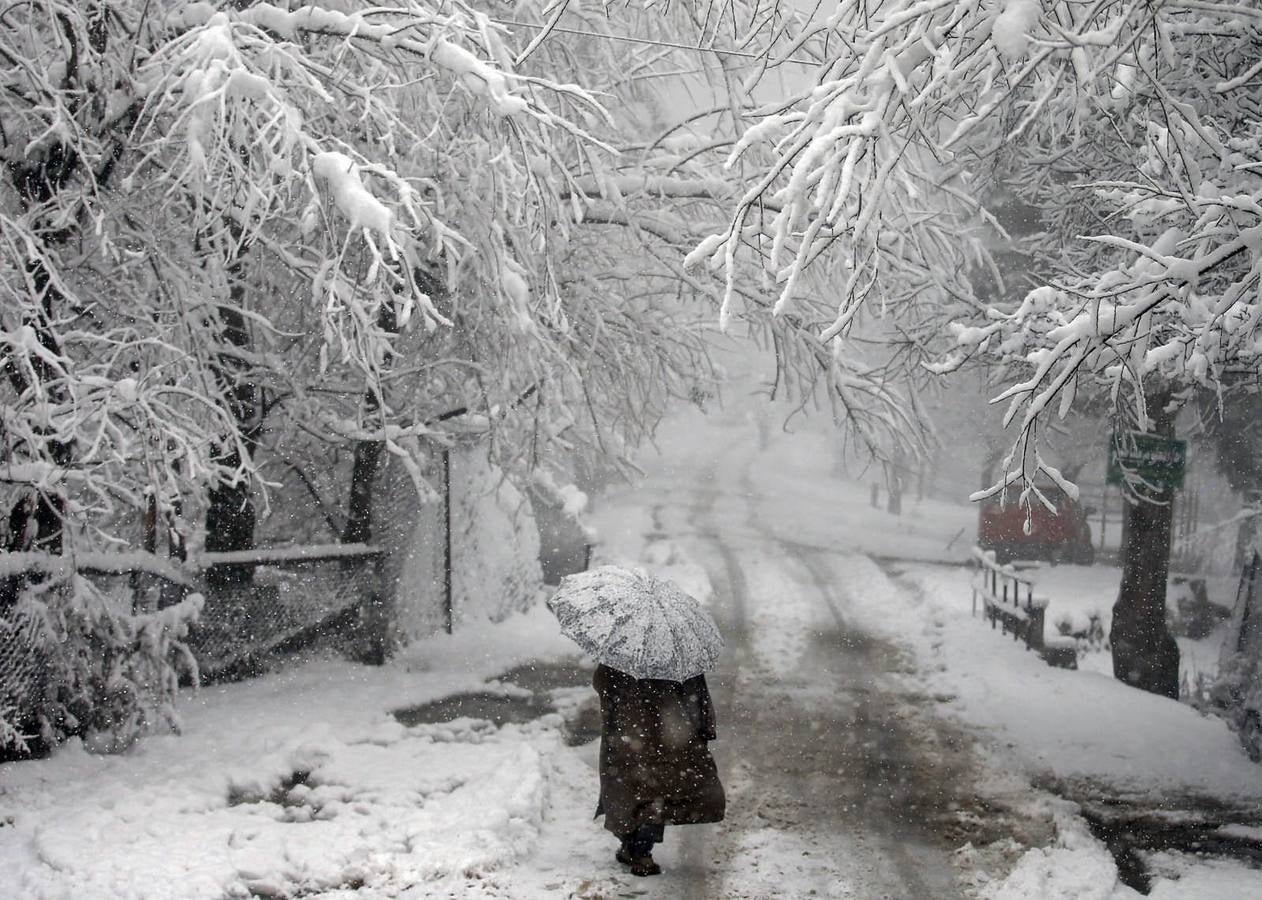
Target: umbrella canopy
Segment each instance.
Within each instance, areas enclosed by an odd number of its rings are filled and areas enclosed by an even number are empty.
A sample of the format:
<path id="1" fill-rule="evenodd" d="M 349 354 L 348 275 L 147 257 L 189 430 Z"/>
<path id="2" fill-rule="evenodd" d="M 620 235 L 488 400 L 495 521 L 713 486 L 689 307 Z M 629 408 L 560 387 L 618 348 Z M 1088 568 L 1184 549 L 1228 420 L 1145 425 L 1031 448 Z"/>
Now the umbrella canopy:
<path id="1" fill-rule="evenodd" d="M 563 632 L 600 663 L 637 678 L 683 681 L 714 667 L 724 643 L 710 614 L 671 580 L 658 578 L 642 571 L 607 565 L 564 578 L 555 595 L 547 601 Z"/>

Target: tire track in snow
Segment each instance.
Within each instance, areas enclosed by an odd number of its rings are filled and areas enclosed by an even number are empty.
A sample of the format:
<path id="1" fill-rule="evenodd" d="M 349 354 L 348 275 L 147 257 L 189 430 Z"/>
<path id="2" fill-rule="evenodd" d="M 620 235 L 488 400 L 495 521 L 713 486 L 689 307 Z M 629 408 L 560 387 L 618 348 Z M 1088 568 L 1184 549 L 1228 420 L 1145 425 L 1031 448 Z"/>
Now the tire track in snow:
<path id="1" fill-rule="evenodd" d="M 659 857 L 667 872 L 659 879 L 633 880 L 631 893 L 649 898 L 700 900 L 768 900 L 773 897 L 944 898 L 959 897 L 949 851 L 955 845 L 934 830 L 938 820 L 950 816 L 951 782 L 966 783 L 969 778 L 935 756 L 941 748 L 929 747 L 910 701 L 898 695 L 886 673 L 906 671 L 904 651 L 852 627 L 847 586 L 837 586 L 849 556 L 827 546 L 776 537 L 744 451 L 734 447 L 685 476 L 641 489 L 653 498 L 655 531 L 687 549 L 707 570 L 715 589 L 713 611 L 730 648 L 709 680 L 721 721 L 716 756 L 729 796 L 728 820 L 721 825 L 671 829 Z"/>
<path id="2" fill-rule="evenodd" d="M 751 462 L 742 467 L 740 482 L 746 506 L 746 523 L 759 532 L 766 547 L 776 546 L 806 575 L 815 596 L 822 600 L 837 630 L 820 638 L 832 649 L 814 660 L 821 673 L 854 701 L 851 728 L 821 736 L 845 763 L 837 770 L 836 788 L 859 810 L 867 831 L 874 834 L 878 844 L 873 849 L 889 866 L 881 866 L 882 880 L 895 880 L 901 896 L 941 898 L 959 896 L 946 842 L 903 806 L 945 806 L 942 785 L 958 781 L 905 724 L 909 708 L 884 681 L 885 674 L 905 668 L 905 651 L 855 628 L 847 621 L 837 589 L 837 564 L 845 557 L 836 551 L 780 539 L 769 528 L 755 501 L 760 494 L 751 476 Z"/>
<path id="3" fill-rule="evenodd" d="M 708 680 L 712 695 L 720 714 L 733 708 L 735 688 L 739 680 L 748 639 L 745 603 L 747 589 L 744 575 L 734 553 L 713 531 L 709 523 L 720 494 L 717 484 L 718 463 L 714 462 L 700 477 L 686 515 L 692 533 L 718 555 L 720 565 L 706 565 L 713 585 L 715 602 L 712 611 L 729 646 L 719 668 Z M 720 861 L 730 854 L 725 827 L 716 834 L 710 829 L 683 829 L 682 859 L 692 875 L 682 886 L 681 900 L 704 900 L 721 896 L 721 872 L 716 870 Z M 716 753 L 723 783 L 728 786 L 734 784 L 733 756 L 727 747 L 728 742 L 719 742 Z M 735 723 L 720 721 L 719 726 L 723 735 L 731 734 Z"/>

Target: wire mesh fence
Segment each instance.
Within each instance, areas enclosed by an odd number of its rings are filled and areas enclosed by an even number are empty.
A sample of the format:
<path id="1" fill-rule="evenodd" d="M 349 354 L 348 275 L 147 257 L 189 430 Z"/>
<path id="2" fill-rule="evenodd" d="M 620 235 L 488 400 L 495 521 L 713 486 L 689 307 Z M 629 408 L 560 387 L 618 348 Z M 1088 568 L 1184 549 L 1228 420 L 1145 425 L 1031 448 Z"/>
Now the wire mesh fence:
<path id="1" fill-rule="evenodd" d="M 199 621 L 190 632 L 189 643 L 205 679 L 220 679 L 264 667 L 270 658 L 302 645 L 331 644 L 354 655 L 377 661 L 384 653 L 377 620 L 383 599 L 379 575 L 380 550 L 361 546 L 352 548 L 292 548 L 235 555 L 231 561 L 216 561 L 221 554 L 207 554 L 200 560 L 208 572 L 221 565 L 248 569 L 253 577 L 242 583 L 218 584 L 212 577 L 204 590 L 205 601 Z"/>
<path id="2" fill-rule="evenodd" d="M 224 553 L 200 553 L 183 562 L 150 552 L 90 553 L 67 555 L 0 553 L 0 575 L 32 581 L 84 575 L 125 614 L 150 614 L 180 602 L 192 590 L 204 596 L 201 612 L 186 639 L 203 681 L 247 676 L 278 666 L 287 655 L 306 647 L 331 648 L 368 663 L 383 663 L 392 649 L 468 621 L 500 620 L 536 600 L 542 582 L 585 567 L 591 551 L 585 533 L 557 508 L 522 494 L 495 469 L 480 448 L 466 447 L 435 454 L 432 478 L 442 492 L 433 498 L 420 498 L 408 473 L 396 464 L 382 472 L 372 529 L 374 546 L 359 544 L 294 545 Z M 39 705 L 45 643 L 41 623 L 0 604 L 0 723 L 20 720 Z"/>
<path id="3" fill-rule="evenodd" d="M 0 719 L 20 723 L 27 719 L 42 700 L 46 662 L 43 629 L 40 617 L 26 604 L 19 603 L 0 612 Z"/>
<path id="4" fill-rule="evenodd" d="M 71 570 L 90 579 L 103 595 L 117 599 L 122 613 L 130 602 L 131 613 L 148 612 L 177 603 L 193 589 L 206 599 L 198 622 L 189 633 L 187 644 L 197 661 L 203 681 L 228 679 L 266 669 L 282 654 L 313 644 L 332 647 L 367 661 L 381 661 L 385 654 L 387 619 L 380 577 L 382 551 L 361 544 L 317 547 L 291 547 L 232 554 L 205 554 L 178 570 L 165 561 L 169 577 L 154 572 L 153 560 L 138 561 L 131 572 L 126 561 L 104 566 L 78 565 L 57 556 L 58 581 L 65 582 Z M 50 647 L 43 616 L 27 601 L 0 608 L 0 724 L 30 723 L 43 701 Z M 1 554 L 11 575 L 36 582 L 49 574 L 48 556 Z M 215 577 L 217 571 L 230 570 L 238 577 L 227 579 Z M 186 577 L 190 569 L 201 577 Z M 31 572 L 20 568 L 30 562 Z"/>

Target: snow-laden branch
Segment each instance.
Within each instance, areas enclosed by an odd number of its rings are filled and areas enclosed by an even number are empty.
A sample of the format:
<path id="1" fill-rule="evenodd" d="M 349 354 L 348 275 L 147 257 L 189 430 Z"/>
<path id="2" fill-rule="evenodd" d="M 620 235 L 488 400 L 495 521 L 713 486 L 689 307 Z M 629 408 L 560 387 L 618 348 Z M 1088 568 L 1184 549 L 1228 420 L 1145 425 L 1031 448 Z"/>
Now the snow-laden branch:
<path id="1" fill-rule="evenodd" d="M 850 334 L 862 308 L 875 309 L 911 333 L 954 338 L 955 346 L 932 369 L 949 372 L 977 352 L 999 357 L 1021 374 L 998 398 L 1019 428 L 1008 470 L 1019 478 L 1053 477 L 1038 452 L 1039 422 L 1071 409 L 1081 384 L 1103 385 L 1141 426 L 1147 419 L 1143 387 L 1153 379 L 1214 387 L 1229 368 L 1258 367 L 1259 284 L 1262 232 L 1256 77 L 1262 21 L 1254 4 L 1104 2 L 1090 5 L 1009 0 L 957 3 L 932 0 L 860 0 L 840 4 L 827 23 L 828 51 L 814 81 L 782 100 L 742 106 L 745 129 L 728 156 L 728 165 L 753 174 L 731 203 L 727 224 L 696 244 L 688 263 L 714 268 L 726 281 L 725 311 L 734 307 L 746 263 L 757 265 L 779 294 L 774 309 L 783 317 L 811 290 L 803 278 L 821 269 L 836 293 L 833 321 L 821 329 L 824 339 Z M 973 293 L 973 276 L 991 267 L 988 251 L 1008 238 L 985 206 L 1001 197 L 1016 198 L 1044 216 L 1046 238 L 1030 252 L 1062 276 L 1025 297 L 982 301 Z"/>

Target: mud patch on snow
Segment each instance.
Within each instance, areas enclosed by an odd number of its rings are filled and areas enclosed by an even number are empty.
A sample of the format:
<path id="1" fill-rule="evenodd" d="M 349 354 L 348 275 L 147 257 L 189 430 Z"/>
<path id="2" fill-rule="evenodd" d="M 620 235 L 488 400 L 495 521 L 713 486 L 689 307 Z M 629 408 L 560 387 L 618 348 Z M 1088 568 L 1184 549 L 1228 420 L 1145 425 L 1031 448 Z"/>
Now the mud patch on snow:
<path id="1" fill-rule="evenodd" d="M 521 724 L 535 720 L 554 711 L 552 705 L 536 695 L 511 695 L 489 692 L 472 692 L 452 695 L 432 702 L 394 710 L 392 714 L 403 725 L 409 727 L 425 724 L 447 723 L 462 719 L 477 719 L 489 721 L 500 727 L 508 723 Z"/>
<path id="2" fill-rule="evenodd" d="M 563 688 L 590 686 L 593 678 L 593 668 L 572 662 L 559 662 L 555 663 L 531 662 L 502 673 L 496 680 L 510 683 L 535 693 L 542 693 Z"/>
<path id="3" fill-rule="evenodd" d="M 593 669 L 574 662 L 547 663 L 531 662 L 507 671 L 493 680 L 511 689 L 507 692 L 485 691 L 458 694 L 420 705 L 394 710 L 393 715 L 403 725 L 409 727 L 450 722 L 462 719 L 483 720 L 499 727 L 509 724 L 524 724 L 555 713 L 561 715 L 563 738 L 568 746 L 578 746 L 599 738 L 601 724 L 596 696 L 590 687 Z"/>
<path id="4" fill-rule="evenodd" d="M 1174 815 L 1161 811 L 1137 811 L 1127 808 L 1111 809 L 1100 806 L 1084 806 L 1081 813 L 1096 838 L 1104 843 L 1116 861 L 1121 882 L 1142 894 L 1148 894 L 1152 886 L 1150 854 L 1172 852 L 1237 861 L 1255 869 L 1262 869 L 1262 835 L 1247 826 L 1255 823 L 1243 823 L 1202 816 L 1190 811 Z"/>
<path id="5" fill-rule="evenodd" d="M 594 668 L 576 661 L 548 663 L 536 661 L 519 666 L 500 675 L 497 680 L 534 692 L 538 699 L 546 699 L 552 710 L 560 714 L 564 720 L 563 733 L 565 743 L 573 748 L 599 739 L 601 728 L 600 712 L 597 697 L 591 686 Z"/>

